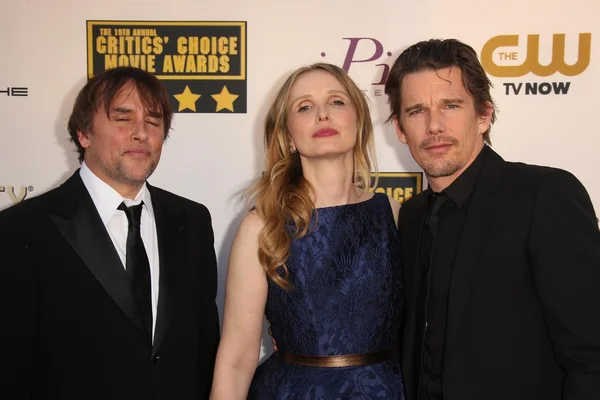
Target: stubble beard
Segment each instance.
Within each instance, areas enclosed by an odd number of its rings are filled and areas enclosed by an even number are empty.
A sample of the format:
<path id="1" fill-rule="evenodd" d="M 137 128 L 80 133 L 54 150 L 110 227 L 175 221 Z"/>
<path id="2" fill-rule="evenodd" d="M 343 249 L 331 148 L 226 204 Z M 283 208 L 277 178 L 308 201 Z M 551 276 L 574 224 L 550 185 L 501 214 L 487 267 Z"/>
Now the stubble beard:
<path id="1" fill-rule="evenodd" d="M 426 163 L 423 167 L 423 169 L 426 175 L 432 178 L 437 178 L 450 176 L 454 174 L 461 169 L 461 165 L 455 160 L 446 160 L 442 158 L 438 158 L 430 161 Z"/>
<path id="2" fill-rule="evenodd" d="M 427 154 L 426 148 L 437 143 L 452 143 L 449 153 L 436 156 L 434 156 L 424 161 L 423 165 L 421 166 L 427 176 L 433 178 L 438 178 L 450 176 L 459 171 L 462 167 L 458 154 L 456 153 L 459 143 L 457 139 L 449 136 L 439 136 L 435 137 L 432 137 L 421 143 L 420 148 Z"/>
<path id="3" fill-rule="evenodd" d="M 145 182 L 149 176 L 153 173 L 157 166 L 157 162 L 155 161 L 150 162 L 144 173 L 139 176 L 136 176 L 128 171 L 128 169 L 124 162 L 120 161 L 115 164 L 116 165 L 110 166 L 102 163 L 101 167 L 108 176 L 115 181 L 119 182 L 125 185 L 132 187 L 141 187 Z"/>

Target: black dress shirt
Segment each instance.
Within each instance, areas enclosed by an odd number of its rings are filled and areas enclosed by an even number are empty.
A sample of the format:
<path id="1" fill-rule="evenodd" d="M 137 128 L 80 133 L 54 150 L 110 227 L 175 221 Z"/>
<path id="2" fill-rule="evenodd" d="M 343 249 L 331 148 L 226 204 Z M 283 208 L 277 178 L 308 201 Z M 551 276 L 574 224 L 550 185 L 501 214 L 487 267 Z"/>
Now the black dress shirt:
<path id="1" fill-rule="evenodd" d="M 422 371 L 420 382 L 422 400 L 443 400 L 442 378 L 443 360 L 446 337 L 446 317 L 451 274 L 459 239 L 471 197 L 482 165 L 486 156 L 489 152 L 488 146 L 484 148 L 469 167 L 447 188 L 441 193 L 429 193 L 431 202 L 431 196 L 447 196 L 439 211 L 439 221 L 433 249 L 430 255 L 421 254 L 420 263 L 422 267 L 420 291 L 426 291 L 419 296 L 423 300 L 418 305 L 418 315 L 422 315 L 424 323 L 424 337 L 421 349 Z M 430 266 L 430 274 L 426 272 Z"/>

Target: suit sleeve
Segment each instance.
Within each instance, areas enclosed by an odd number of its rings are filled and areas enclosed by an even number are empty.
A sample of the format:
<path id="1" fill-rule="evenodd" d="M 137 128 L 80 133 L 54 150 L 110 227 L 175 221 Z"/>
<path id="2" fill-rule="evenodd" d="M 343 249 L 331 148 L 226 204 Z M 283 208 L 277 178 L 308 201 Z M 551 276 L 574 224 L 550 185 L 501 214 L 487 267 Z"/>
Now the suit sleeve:
<path id="1" fill-rule="evenodd" d="M 555 170 L 541 182 L 537 195 L 531 226 L 529 250 L 533 271 L 549 334 L 554 346 L 556 356 L 565 373 L 563 384 L 563 400 L 587 400 L 598 399 L 600 395 L 600 314 L 598 310 L 600 303 L 600 233 L 595 213 L 588 194 L 582 184 L 572 175 L 565 171 Z"/>
<path id="2" fill-rule="evenodd" d="M 201 394 L 202 399 L 208 398 L 211 388 L 216 355 L 217 350 L 220 339 L 220 331 L 219 316 L 216 302 L 216 298 L 218 286 L 218 271 L 216 255 L 214 244 L 214 235 L 210 213 L 206 207 L 202 206 L 201 215 L 202 229 L 200 233 L 200 243 L 202 247 L 201 258 L 199 262 L 202 274 L 205 278 L 205 286 L 209 297 L 203 296 L 203 300 L 200 306 L 203 313 L 206 324 L 204 334 L 201 340 L 204 346 L 201 346 L 202 352 L 199 359 L 204 365 L 200 366 L 200 371 L 206 371 L 206 375 L 201 378 L 204 380 L 204 389 Z"/>
<path id="3" fill-rule="evenodd" d="M 31 399 L 33 380 L 36 321 L 36 297 L 34 273 L 29 255 L 29 245 L 26 239 L 25 231 L 29 224 L 23 217 L 22 206 L 17 206 L 0 213 L 0 323 L 0 340 L 3 348 L 0 366 L 0 397 L 9 399 Z"/>

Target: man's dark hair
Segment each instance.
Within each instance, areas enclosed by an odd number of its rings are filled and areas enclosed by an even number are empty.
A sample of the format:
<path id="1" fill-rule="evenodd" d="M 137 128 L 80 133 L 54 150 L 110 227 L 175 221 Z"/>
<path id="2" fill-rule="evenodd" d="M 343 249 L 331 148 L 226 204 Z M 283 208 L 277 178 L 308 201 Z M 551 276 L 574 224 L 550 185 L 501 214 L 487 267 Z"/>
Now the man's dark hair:
<path id="1" fill-rule="evenodd" d="M 487 114 L 489 107 L 492 107 L 492 112 L 490 128 L 483 134 L 484 142 L 491 144 L 490 135 L 491 125 L 496 121 L 496 107 L 489 91 L 493 86 L 480 62 L 474 49 L 468 45 L 454 39 L 432 39 L 427 41 L 422 41 L 411 46 L 402 52 L 393 65 L 389 73 L 385 86 L 385 91 L 391 111 L 387 121 L 389 122 L 397 118 L 400 124 L 401 85 L 403 79 L 407 74 L 431 70 L 435 71 L 449 67 L 456 67 L 460 69 L 464 88 L 472 96 L 476 112 L 479 116 Z"/>
<path id="2" fill-rule="evenodd" d="M 138 93 L 144 107 L 163 120 L 164 126 L 165 140 L 168 136 L 173 114 L 169 94 L 159 80 L 153 75 L 141 69 L 132 67 L 117 67 L 103 72 L 90 79 L 77 96 L 68 124 L 68 131 L 72 142 L 76 145 L 80 163 L 84 160 L 85 149 L 81 145 L 77 136 L 78 132 L 91 134 L 91 126 L 94 113 L 99 112 L 103 108 L 108 116 L 110 113 L 110 106 L 117 95 L 126 87 L 130 87 Z"/>

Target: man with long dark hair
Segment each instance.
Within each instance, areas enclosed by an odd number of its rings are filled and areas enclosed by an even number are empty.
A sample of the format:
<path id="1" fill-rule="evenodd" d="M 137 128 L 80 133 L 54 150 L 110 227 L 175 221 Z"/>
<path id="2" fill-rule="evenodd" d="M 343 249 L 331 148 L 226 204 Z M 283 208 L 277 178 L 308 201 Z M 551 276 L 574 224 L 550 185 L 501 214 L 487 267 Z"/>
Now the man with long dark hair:
<path id="1" fill-rule="evenodd" d="M 533 400 L 590 400 L 600 398 L 600 320 L 597 309 L 600 302 L 600 234 L 594 209 L 583 185 L 569 172 L 553 168 L 506 162 L 491 149 L 490 128 L 496 117 L 495 106 L 490 94 L 491 84 L 473 49 L 464 43 L 451 39 L 424 41 L 409 47 L 398 57 L 390 71 L 385 90 L 399 139 L 408 146 L 413 157 L 425 172 L 430 188 L 402 205 L 399 220 L 404 254 L 405 314 L 402 353 L 407 398 L 417 400 Z"/>

